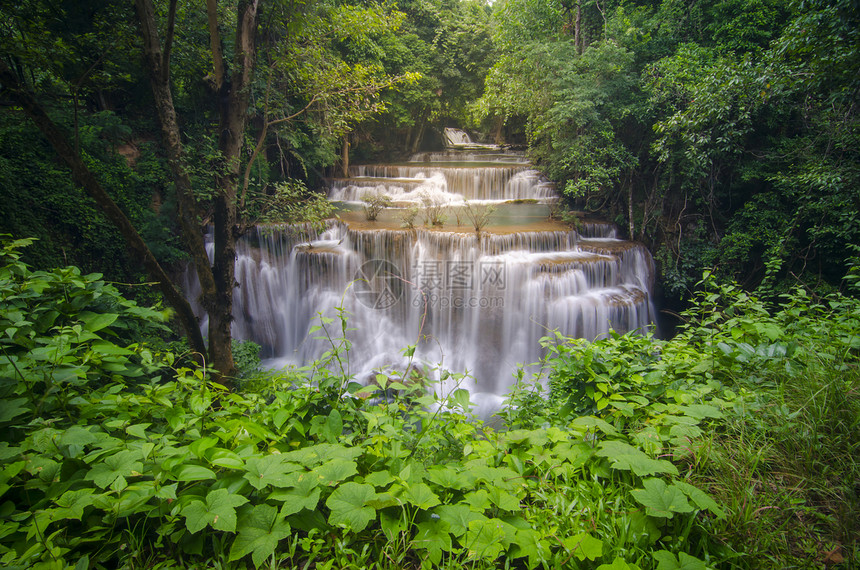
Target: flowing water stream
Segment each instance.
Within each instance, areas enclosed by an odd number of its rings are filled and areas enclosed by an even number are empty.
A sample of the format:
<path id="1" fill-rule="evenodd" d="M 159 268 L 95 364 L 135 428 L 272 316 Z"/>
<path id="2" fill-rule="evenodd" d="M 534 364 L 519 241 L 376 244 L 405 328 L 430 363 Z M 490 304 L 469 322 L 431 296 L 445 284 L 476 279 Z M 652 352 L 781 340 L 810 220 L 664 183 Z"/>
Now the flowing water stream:
<path id="1" fill-rule="evenodd" d="M 521 155 L 463 141 L 444 152 L 418 154 L 409 163 L 351 167 L 350 178 L 330 180 L 330 196 L 346 206 L 339 219 L 323 231 L 300 236 L 282 227 L 260 227 L 240 243 L 236 272 L 234 337 L 260 343 L 266 367 L 308 363 L 330 348 L 326 342 L 309 338 L 308 332 L 321 314 L 332 317 L 340 306 L 349 314 L 351 348 L 348 369 L 361 382 L 384 368 L 403 369 L 408 361 L 402 349 L 416 344 L 414 366 L 433 378 L 442 369 L 470 374 L 460 386 L 470 390 L 481 414 L 495 409 L 514 381 L 516 367 L 537 362 L 541 356 L 539 339 L 555 329 L 569 336 L 596 339 L 612 329 L 622 332 L 651 327 L 655 317 L 650 294 L 653 271 L 651 256 L 642 245 L 617 239 L 614 226 L 599 222 L 581 222 L 576 229 L 548 220 L 549 203 L 556 198 L 555 190 Z M 366 221 L 360 199 L 382 193 L 391 197 L 395 204 L 381 213 L 375 222 Z M 485 208 L 491 203 L 496 209 L 480 236 L 469 223 L 465 208 Z M 440 208 L 448 218 L 441 227 L 424 224 L 421 213 L 429 205 Z M 402 228 L 402 220 L 411 207 L 420 209 L 413 229 Z"/>

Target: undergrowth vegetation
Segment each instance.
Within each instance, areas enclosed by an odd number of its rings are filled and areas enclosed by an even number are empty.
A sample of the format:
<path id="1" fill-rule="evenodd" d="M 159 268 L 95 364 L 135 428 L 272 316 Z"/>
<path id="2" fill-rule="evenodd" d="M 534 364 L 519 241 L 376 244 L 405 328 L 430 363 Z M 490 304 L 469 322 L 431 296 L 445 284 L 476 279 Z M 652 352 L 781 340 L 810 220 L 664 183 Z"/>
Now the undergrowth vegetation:
<path id="1" fill-rule="evenodd" d="M 591 344 L 557 335 L 543 339 L 547 353 L 541 379 L 520 378 L 500 414 L 505 428 L 492 429 L 470 414 L 469 392 L 416 382 L 385 370 L 367 387 L 347 375 L 350 346 L 343 336 L 347 318 L 322 318 L 314 334 L 330 339 L 330 351 L 309 366 L 247 378 L 237 392 L 228 392 L 183 357 L 154 348 L 165 314 L 127 301 L 97 275 L 82 275 L 74 268 L 34 273 L 19 260 L 20 240 L 3 246 L 0 283 L 0 564 L 7 568 L 501 568 L 688 569 L 715 567 L 807 567 L 857 563 L 860 404 L 857 362 L 860 345 L 860 303 L 850 298 L 817 299 L 798 290 L 776 311 L 733 287 L 709 288 L 698 300 L 681 335 L 669 341 L 621 334 Z"/>

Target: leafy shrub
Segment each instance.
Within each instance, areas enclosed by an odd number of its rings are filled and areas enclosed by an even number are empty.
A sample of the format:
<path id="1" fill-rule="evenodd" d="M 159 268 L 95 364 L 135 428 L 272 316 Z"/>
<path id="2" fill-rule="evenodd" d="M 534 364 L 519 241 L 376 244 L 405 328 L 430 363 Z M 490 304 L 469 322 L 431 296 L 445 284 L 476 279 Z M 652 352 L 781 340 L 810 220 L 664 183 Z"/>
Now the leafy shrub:
<path id="1" fill-rule="evenodd" d="M 5 566 L 54 567 L 81 560 L 94 567 L 179 565 L 186 566 L 304 565 L 327 562 L 343 567 L 495 566 L 501 558 L 528 566 L 559 567 L 575 560 L 589 567 L 625 559 L 647 566 L 696 533 L 696 518 L 720 510 L 699 491 L 685 484 L 673 462 L 656 457 L 654 448 L 597 417 L 580 417 L 564 428 L 553 426 L 495 432 L 471 416 L 468 392 L 455 386 L 463 378 L 442 374 L 456 387 L 443 394 L 394 371 L 380 371 L 373 386 L 359 386 L 345 372 L 349 356 L 345 319 L 322 318 L 314 333 L 332 342 L 326 360 L 273 375 L 259 393 L 229 394 L 198 369 L 169 370 L 174 355 L 151 353 L 144 345 L 112 343 L 130 322 L 159 314 L 119 300 L 115 313 L 94 312 L 94 302 L 116 294 L 94 276 L 82 277 L 71 269 L 52 274 L 32 273 L 6 248 L 2 277 L 4 326 L 2 373 L 5 379 L 0 427 L 8 435 L 0 449 L 5 506 L 0 514 L 0 559 Z"/>
<path id="2" fill-rule="evenodd" d="M 720 563 L 737 566 L 747 545 L 731 529 L 750 527 L 719 475 L 725 448 L 738 441 L 730 427 L 768 409 L 767 395 L 751 391 L 749 381 L 768 386 L 767 372 L 806 366 L 804 356 L 816 342 L 830 343 L 812 367 L 836 366 L 841 374 L 857 364 L 858 303 L 819 305 L 798 293 L 783 314 L 763 314 L 757 301 L 733 289 L 703 294 L 678 342 L 620 334 L 591 344 L 556 336 L 546 339 L 550 398 L 541 398 L 542 384 L 521 379 L 502 413 L 508 428 L 497 432 L 470 415 L 469 393 L 458 386 L 464 377 L 440 372 L 449 390 L 394 370 L 380 370 L 371 385 L 358 385 L 348 373 L 350 345 L 345 337 L 346 317 L 322 317 L 313 334 L 330 342 L 330 350 L 321 361 L 248 379 L 244 394 L 227 392 L 201 369 L 174 367 L 176 358 L 124 337 L 143 321 L 157 328 L 164 314 L 126 302 L 96 276 L 81 276 L 74 268 L 33 273 L 16 258 L 23 240 L 4 248 L 0 282 L 0 315 L 3 320 L 0 424 L 5 436 L 0 448 L 0 563 L 7 567 L 250 567 L 428 568 L 433 567 L 703 568 Z M 844 460 L 857 419 L 855 390 L 823 414 L 845 408 L 827 425 L 845 444 L 826 459 Z M 789 349 L 794 334 L 812 339 Z M 754 369 L 763 377 L 741 382 Z"/>
<path id="3" fill-rule="evenodd" d="M 388 195 L 384 194 L 377 189 L 377 190 L 370 194 L 364 195 L 362 198 L 364 205 L 365 216 L 368 221 L 375 221 L 380 212 L 387 207 L 390 207 L 392 203 L 391 199 Z"/>

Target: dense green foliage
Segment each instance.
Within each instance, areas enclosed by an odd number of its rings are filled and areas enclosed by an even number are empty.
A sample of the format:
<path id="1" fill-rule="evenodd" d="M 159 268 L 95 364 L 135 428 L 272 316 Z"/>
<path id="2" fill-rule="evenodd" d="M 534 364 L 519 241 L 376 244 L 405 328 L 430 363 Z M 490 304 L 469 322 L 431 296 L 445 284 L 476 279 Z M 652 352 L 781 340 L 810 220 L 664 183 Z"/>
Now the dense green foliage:
<path id="1" fill-rule="evenodd" d="M 541 398 L 541 381 L 520 380 L 500 414 L 507 428 L 499 432 L 471 416 L 468 392 L 459 388 L 443 394 L 422 379 L 381 370 L 372 386 L 359 385 L 347 374 L 350 346 L 342 335 L 347 322 L 324 318 L 314 332 L 332 343 L 322 362 L 245 381 L 240 392 L 229 393 L 196 368 L 175 368 L 177 357 L 141 340 L 157 330 L 164 315 L 123 300 L 96 275 L 83 276 L 75 268 L 35 273 L 21 263 L 19 249 L 26 241 L 6 245 L 0 277 L 2 316 L 0 487 L 0 558 L 5 567 L 244 567 L 313 565 L 318 568 L 490 567 L 673 568 L 807 566 L 838 558 L 857 562 L 860 464 L 856 460 L 860 436 L 860 304 L 838 296 L 818 303 L 800 290 L 772 317 L 759 301 L 731 287 L 705 293 L 688 315 L 688 328 L 671 342 L 629 334 L 591 343 L 559 336 L 546 338 L 549 399 Z"/>
<path id="2" fill-rule="evenodd" d="M 318 221 L 332 212 L 313 188 L 355 158 L 414 152 L 452 123 L 506 142 L 528 143 L 530 156 L 562 189 L 570 205 L 606 214 L 657 251 L 667 290 L 689 295 L 706 266 L 725 284 L 735 277 L 767 301 L 709 278 L 698 289 L 679 335 L 671 340 L 620 334 L 592 343 L 556 335 L 543 339 L 546 355 L 539 378 L 520 377 L 494 428 L 472 416 L 466 390 L 443 392 L 427 379 L 382 369 L 369 387 L 349 376 L 345 315 L 316 329 L 332 346 L 320 362 L 277 373 L 259 373 L 254 345 L 236 346 L 235 360 L 246 376 L 232 393 L 164 340 L 168 313 L 128 302 L 108 281 L 140 282 L 136 262 L 122 255 L 121 240 L 74 184 L 44 140 L 2 93 L 0 121 L 0 232 L 41 238 L 4 244 L 0 278 L 0 564 L 11 568 L 216 567 L 417 568 L 770 568 L 860 564 L 860 340 L 860 307 L 854 298 L 826 294 L 840 283 L 860 239 L 860 127 L 857 120 L 860 18 L 856 2 L 741 0 L 630 2 L 401 0 L 395 4 L 325 0 L 263 3 L 237 188 L 237 234 L 252 223 Z M 184 258 L 176 229 L 176 179 L 168 169 L 145 72 L 136 14 L 129 2 L 24 0 L 0 5 L 0 58 L 65 131 L 78 154 L 131 219 L 162 263 Z M 225 160 L 218 149 L 219 100 L 205 9 L 187 0 L 155 2 L 161 26 L 176 6 L 170 77 L 200 227 L 209 222 Z M 237 3 L 219 2 L 222 49 L 230 58 Z"/>
<path id="3" fill-rule="evenodd" d="M 719 273 L 770 295 L 776 282 L 806 282 L 816 286 L 820 277 L 836 285 L 846 268 L 846 246 L 860 242 L 860 189 L 857 118 L 860 16 L 856 2 L 771 2 L 756 0 L 710 0 L 690 6 L 670 0 L 657 3 L 506 0 L 495 4 L 495 42 L 501 55 L 487 77 L 487 90 L 477 107 L 480 114 L 524 121 L 531 155 L 556 182 L 575 206 L 613 217 L 633 238 L 643 240 L 657 250 L 668 290 L 676 294 L 691 291 L 703 267 L 716 267 Z"/>

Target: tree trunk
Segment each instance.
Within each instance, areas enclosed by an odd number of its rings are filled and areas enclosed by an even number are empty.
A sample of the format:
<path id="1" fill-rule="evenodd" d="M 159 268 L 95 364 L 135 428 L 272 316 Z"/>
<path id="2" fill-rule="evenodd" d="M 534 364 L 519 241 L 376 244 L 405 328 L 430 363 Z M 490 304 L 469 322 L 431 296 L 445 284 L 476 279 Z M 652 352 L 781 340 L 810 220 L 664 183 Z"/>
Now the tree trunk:
<path id="1" fill-rule="evenodd" d="M 205 346 L 198 322 L 189 303 L 169 278 L 131 222 L 103 188 L 86 166 L 62 132 L 47 115 L 35 99 L 24 87 L 2 59 L 0 59 L 0 81 L 43 134 L 63 161 L 70 167 L 74 178 L 96 202 L 106 216 L 122 234 L 130 251 L 135 258 L 141 261 L 152 278 L 156 280 L 166 300 L 177 311 L 177 316 L 193 350 L 201 355 L 205 354 Z"/>
<path id="2" fill-rule="evenodd" d="M 183 148 L 170 86 L 169 61 L 169 51 L 162 52 L 154 11 L 151 0 L 135 0 L 141 27 L 146 67 L 150 77 L 150 83 L 162 132 L 162 139 L 173 175 L 178 202 L 178 214 L 184 242 L 193 262 L 201 287 L 201 302 L 207 313 L 214 306 L 215 290 L 214 280 L 192 191 L 191 180 L 186 168 Z M 172 44 L 172 37 L 168 36 L 166 44 Z M 171 7 L 176 4 L 173 0 Z"/>
<path id="3" fill-rule="evenodd" d="M 221 85 L 218 95 L 220 164 L 215 177 L 216 192 L 214 200 L 214 251 L 213 270 L 215 285 L 215 304 L 210 312 L 209 327 L 209 340 L 212 363 L 223 377 L 232 378 L 236 372 L 231 346 L 231 333 L 233 301 L 233 290 L 237 286 L 235 279 L 236 239 L 238 235 L 237 198 L 241 161 L 241 152 L 244 141 L 251 82 L 255 61 L 255 46 L 258 10 L 258 0 L 241 0 L 237 8 L 237 24 L 233 70 L 229 81 L 216 79 Z M 214 39 L 211 43 L 213 50 L 221 50 Z M 210 21 L 217 16 L 210 11 Z"/>
<path id="4" fill-rule="evenodd" d="M 344 138 L 342 150 L 342 172 L 344 178 L 349 178 L 349 150 L 350 146 L 349 139 L 349 134 L 345 134 Z"/>
<path id="5" fill-rule="evenodd" d="M 628 176 L 627 193 L 628 211 L 629 239 L 631 240 L 635 239 L 635 228 L 633 214 L 634 216 L 633 199 L 633 184 L 631 178 L 632 175 Z"/>

